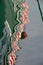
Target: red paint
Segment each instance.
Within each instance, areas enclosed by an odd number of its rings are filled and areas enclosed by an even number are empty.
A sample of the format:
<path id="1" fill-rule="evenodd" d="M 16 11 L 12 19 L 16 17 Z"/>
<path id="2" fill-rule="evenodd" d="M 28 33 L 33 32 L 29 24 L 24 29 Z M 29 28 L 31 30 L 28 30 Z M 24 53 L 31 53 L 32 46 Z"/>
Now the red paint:
<path id="1" fill-rule="evenodd" d="M 24 39 L 27 38 L 27 35 L 25 31 L 24 34 Z"/>

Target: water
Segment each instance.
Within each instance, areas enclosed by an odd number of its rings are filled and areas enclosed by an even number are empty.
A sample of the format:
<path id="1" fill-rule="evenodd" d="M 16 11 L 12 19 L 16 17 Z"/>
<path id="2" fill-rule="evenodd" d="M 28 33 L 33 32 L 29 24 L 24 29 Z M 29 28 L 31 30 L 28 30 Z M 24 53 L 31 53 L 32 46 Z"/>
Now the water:
<path id="1" fill-rule="evenodd" d="M 3 31 L 5 19 L 5 7 L 4 0 L 0 0 L 0 39 L 3 35 Z"/>
<path id="2" fill-rule="evenodd" d="M 22 41 L 20 41 L 20 46 L 21 44 L 22 48 L 18 53 L 17 55 L 19 55 L 18 59 L 17 60 L 16 65 L 43 65 L 43 23 L 41 19 L 40 13 L 38 8 L 37 1 L 35 0 L 25 0 L 28 2 L 30 10 L 30 15 L 29 13 L 30 17 L 29 15 L 30 20 L 30 24 L 28 24 L 25 28 L 27 29 L 25 29 L 28 35 L 28 38 Z M 1 51 L 0 55 L 3 55 L 4 51 L 5 52 L 7 44 L 5 44 L 5 46 L 3 46 L 2 53 Z M 0 59 L 0 65 L 4 65 L 1 63 L 3 63 L 2 59 Z M 1 44 L 3 45 L 4 44 L 0 43 Z M 0 46 L 1 48 L 1 45 Z M 1 57 L 0 56 L 0 58 L 1 58 Z"/>

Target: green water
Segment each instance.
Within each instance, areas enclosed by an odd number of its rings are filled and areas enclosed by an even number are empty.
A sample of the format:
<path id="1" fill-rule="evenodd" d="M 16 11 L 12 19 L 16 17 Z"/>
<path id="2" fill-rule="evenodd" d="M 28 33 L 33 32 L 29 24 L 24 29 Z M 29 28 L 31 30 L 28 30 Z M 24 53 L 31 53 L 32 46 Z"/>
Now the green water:
<path id="1" fill-rule="evenodd" d="M 4 0 L 0 0 L 0 39 L 3 35 L 3 31 L 5 19 L 5 5 Z"/>

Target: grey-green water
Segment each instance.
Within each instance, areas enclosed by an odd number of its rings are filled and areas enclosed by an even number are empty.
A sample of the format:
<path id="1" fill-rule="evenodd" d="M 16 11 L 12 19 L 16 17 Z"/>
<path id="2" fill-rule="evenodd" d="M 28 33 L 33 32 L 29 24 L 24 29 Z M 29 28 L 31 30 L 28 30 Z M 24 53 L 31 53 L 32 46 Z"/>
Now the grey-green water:
<path id="1" fill-rule="evenodd" d="M 5 5 L 4 0 L 0 0 L 0 39 L 3 35 L 3 31 L 5 19 Z"/>

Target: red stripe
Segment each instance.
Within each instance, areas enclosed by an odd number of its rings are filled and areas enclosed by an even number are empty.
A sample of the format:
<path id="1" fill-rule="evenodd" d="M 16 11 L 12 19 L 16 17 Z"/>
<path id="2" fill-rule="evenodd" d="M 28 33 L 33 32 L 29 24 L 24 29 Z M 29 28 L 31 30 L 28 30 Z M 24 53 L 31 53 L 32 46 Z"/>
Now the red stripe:
<path id="1" fill-rule="evenodd" d="M 24 17 L 26 17 L 27 19 L 28 12 L 25 11 L 24 13 Z"/>
<path id="2" fill-rule="evenodd" d="M 10 59 L 9 61 L 11 65 L 12 65 L 12 60 Z"/>
<path id="3" fill-rule="evenodd" d="M 14 61 L 14 56 L 11 55 L 12 60 Z"/>
<path id="4" fill-rule="evenodd" d="M 27 14 L 28 16 L 28 9 L 25 9 L 25 11 Z"/>

